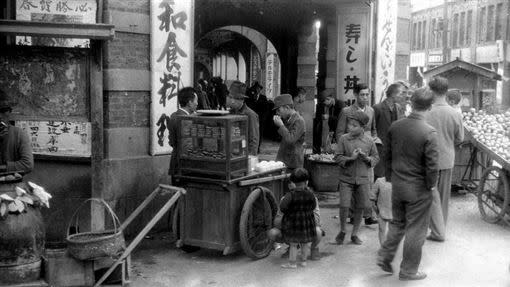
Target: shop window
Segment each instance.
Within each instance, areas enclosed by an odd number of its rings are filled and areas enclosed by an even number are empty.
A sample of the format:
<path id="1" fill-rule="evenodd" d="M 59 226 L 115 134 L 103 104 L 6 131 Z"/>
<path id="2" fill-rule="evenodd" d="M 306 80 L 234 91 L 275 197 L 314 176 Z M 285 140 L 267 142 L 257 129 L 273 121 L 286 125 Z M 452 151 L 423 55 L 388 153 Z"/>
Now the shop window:
<path id="1" fill-rule="evenodd" d="M 422 24 L 421 20 L 418 24 L 417 42 L 417 49 L 421 49 L 421 38 L 422 28 Z"/>
<path id="2" fill-rule="evenodd" d="M 484 42 L 486 38 L 487 26 L 486 7 L 484 7 L 479 10 L 478 25 L 478 42 Z"/>
<path id="3" fill-rule="evenodd" d="M 495 24 L 496 22 L 495 33 L 495 39 L 498 40 L 503 40 L 503 33 L 505 18 L 505 11 L 503 7 L 503 3 L 499 3 L 498 5 L 497 3 L 496 14 L 496 19 Z"/>
<path id="4" fill-rule="evenodd" d="M 467 14 L 466 27 L 466 45 L 470 45 L 471 43 L 472 24 L 473 18 L 473 11 L 471 10 L 469 10 Z"/>
<path id="5" fill-rule="evenodd" d="M 455 14 L 454 15 L 452 26 L 451 43 L 451 47 L 458 47 L 458 41 L 457 43 L 458 38 L 459 24 L 459 13 Z"/>
<path id="6" fill-rule="evenodd" d="M 460 21 L 459 38 L 459 46 L 464 46 L 465 40 L 465 21 L 466 13 L 464 12 L 462 12 L 460 17 Z"/>
<path id="7" fill-rule="evenodd" d="M 423 22 L 422 32 L 421 49 L 425 49 L 426 41 L 426 34 L 427 36 L 426 30 L 427 32 L 426 26 L 427 22 L 425 21 L 423 21 Z"/>
<path id="8" fill-rule="evenodd" d="M 494 5 L 490 5 L 487 10 L 487 26 L 486 37 L 486 41 L 494 41 L 494 25 L 495 15 L 494 10 L 495 6 Z"/>
<path id="9" fill-rule="evenodd" d="M 412 41 L 412 49 L 415 50 L 417 49 L 417 39 L 418 25 L 417 23 L 413 23 L 413 32 L 412 36 L 413 34 Z"/>
<path id="10" fill-rule="evenodd" d="M 435 48 L 439 48 L 442 47 L 442 34 L 444 30 L 443 29 L 443 20 L 442 18 L 438 18 L 437 23 L 437 27 L 436 40 Z"/>
<path id="11" fill-rule="evenodd" d="M 436 18 L 435 18 L 431 20 L 431 24 L 430 27 L 431 27 L 429 43 L 430 48 L 436 48 L 435 43 L 438 31 L 437 32 L 436 22 Z"/>

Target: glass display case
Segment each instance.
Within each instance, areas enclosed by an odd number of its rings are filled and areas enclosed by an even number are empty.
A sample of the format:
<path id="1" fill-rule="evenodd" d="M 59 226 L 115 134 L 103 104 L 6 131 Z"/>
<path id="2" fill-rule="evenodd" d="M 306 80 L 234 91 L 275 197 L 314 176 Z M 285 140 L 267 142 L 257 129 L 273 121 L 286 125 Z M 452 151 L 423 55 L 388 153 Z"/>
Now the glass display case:
<path id="1" fill-rule="evenodd" d="M 178 169 L 177 174 L 182 175 L 196 175 L 227 180 L 247 174 L 248 170 L 247 123 L 247 117 L 242 115 L 206 116 L 196 115 L 179 117 L 178 148 L 177 152 L 178 164 Z"/>

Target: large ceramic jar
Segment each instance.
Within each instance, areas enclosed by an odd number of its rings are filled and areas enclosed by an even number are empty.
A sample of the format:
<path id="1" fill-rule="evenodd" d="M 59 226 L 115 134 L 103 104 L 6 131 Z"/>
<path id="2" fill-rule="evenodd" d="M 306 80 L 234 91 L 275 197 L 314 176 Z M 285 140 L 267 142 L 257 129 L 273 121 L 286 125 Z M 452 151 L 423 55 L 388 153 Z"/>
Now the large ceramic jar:
<path id="1" fill-rule="evenodd" d="M 41 257 L 44 251 L 45 235 L 45 228 L 39 206 L 38 208 L 28 204 L 23 212 L 10 212 L 0 218 L 0 275 L 0 285 L 23 283 L 38 280 L 41 275 Z M 4 183 L 0 184 L 0 194 L 6 194 L 14 198 L 16 194 L 15 189 L 16 185 L 24 187 L 22 182 L 16 183 Z"/>

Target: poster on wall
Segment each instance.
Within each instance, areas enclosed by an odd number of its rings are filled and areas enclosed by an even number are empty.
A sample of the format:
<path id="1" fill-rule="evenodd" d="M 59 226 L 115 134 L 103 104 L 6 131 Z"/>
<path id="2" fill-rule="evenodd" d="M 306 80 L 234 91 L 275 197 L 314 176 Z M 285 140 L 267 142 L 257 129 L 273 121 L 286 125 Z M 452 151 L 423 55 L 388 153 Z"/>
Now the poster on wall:
<path id="1" fill-rule="evenodd" d="M 265 91 L 265 95 L 269 98 L 274 98 L 275 88 L 274 83 L 276 70 L 275 72 L 275 54 L 273 53 L 268 53 L 266 57 L 266 72 Z"/>
<path id="2" fill-rule="evenodd" d="M 15 126 L 18 126 L 28 133 L 29 139 L 31 143 L 34 154 L 63 156 L 72 156 L 91 157 L 91 122 L 50 121 L 15 121 Z"/>
<path id="3" fill-rule="evenodd" d="M 397 0 L 387 0 L 385 1 L 378 1 L 377 29 L 376 50 L 375 84 L 374 91 L 376 104 L 381 101 L 385 98 L 385 92 L 388 86 L 394 82 L 395 68 L 397 17 L 398 5 Z"/>
<path id="4" fill-rule="evenodd" d="M 150 9 L 151 29 L 151 104 L 151 155 L 171 153 L 172 149 L 169 143 L 169 129 L 168 125 L 171 114 L 178 109 L 177 98 L 178 89 L 188 86 L 193 86 L 193 45 L 194 0 L 152 0 Z"/>
<path id="5" fill-rule="evenodd" d="M 369 72 L 368 68 L 369 50 L 369 32 L 368 28 L 369 24 L 369 8 L 363 9 L 360 8 L 359 11 L 348 11 L 338 14 L 338 26 L 339 30 L 338 39 L 338 58 L 339 60 L 337 76 L 338 74 L 337 86 L 338 94 L 341 95 L 342 99 L 348 103 L 354 99 L 353 92 L 354 86 L 359 83 L 368 83 L 368 76 Z"/>
<path id="6" fill-rule="evenodd" d="M 32 21 L 39 22 L 74 23 L 96 23 L 97 5 L 97 0 L 16 0 L 16 20 Z M 88 48 L 90 45 L 90 40 L 86 39 L 57 38 L 45 37 L 16 36 L 16 43 L 20 45 L 49 46 L 66 47 L 73 47 Z"/>

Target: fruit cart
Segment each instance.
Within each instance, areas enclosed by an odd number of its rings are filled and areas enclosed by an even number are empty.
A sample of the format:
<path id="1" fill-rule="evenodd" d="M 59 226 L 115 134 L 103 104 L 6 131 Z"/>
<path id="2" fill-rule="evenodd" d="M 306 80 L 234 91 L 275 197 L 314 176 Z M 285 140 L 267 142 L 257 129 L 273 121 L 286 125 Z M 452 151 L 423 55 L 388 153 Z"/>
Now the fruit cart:
<path id="1" fill-rule="evenodd" d="M 485 114 L 482 110 L 479 114 L 471 110 L 470 114 L 465 112 L 464 117 L 466 128 L 466 137 L 469 141 L 471 146 L 471 154 L 468 167 L 465 171 L 463 178 L 468 190 L 475 191 L 478 199 L 478 205 L 482 218 L 486 221 L 492 223 L 498 222 L 502 220 L 509 223 L 506 217 L 510 212 L 510 189 L 509 185 L 510 177 L 510 143 L 509 134 L 510 122 L 508 121 L 510 117 L 510 113 L 490 115 Z"/>
<path id="2" fill-rule="evenodd" d="M 180 116 L 178 125 L 179 129 L 177 153 L 177 170 L 174 183 L 188 191 L 179 201 L 172 215 L 172 225 L 177 241 L 177 246 L 182 248 L 197 247 L 223 251 L 224 256 L 242 249 L 247 255 L 255 259 L 267 256 L 272 248 L 272 243 L 266 232 L 273 227 L 273 220 L 278 208 L 277 202 L 283 195 L 285 180 L 289 175 L 283 167 L 261 172 L 252 171 L 248 169 L 247 130 L 247 117 L 235 115 L 213 116 Z"/>

